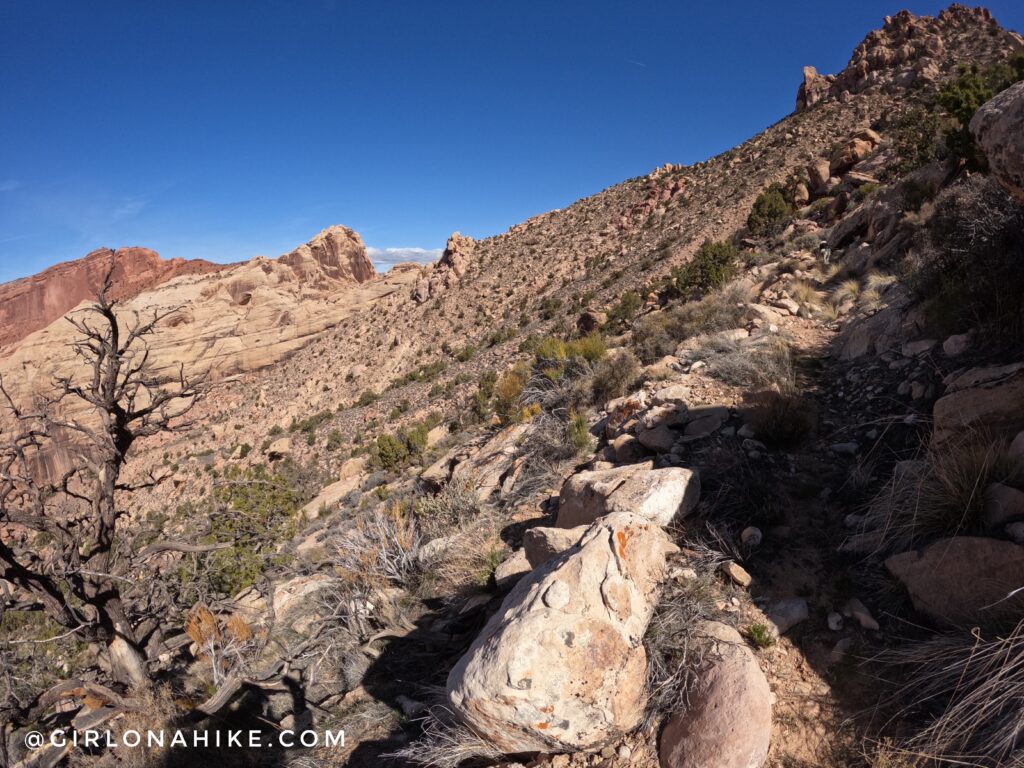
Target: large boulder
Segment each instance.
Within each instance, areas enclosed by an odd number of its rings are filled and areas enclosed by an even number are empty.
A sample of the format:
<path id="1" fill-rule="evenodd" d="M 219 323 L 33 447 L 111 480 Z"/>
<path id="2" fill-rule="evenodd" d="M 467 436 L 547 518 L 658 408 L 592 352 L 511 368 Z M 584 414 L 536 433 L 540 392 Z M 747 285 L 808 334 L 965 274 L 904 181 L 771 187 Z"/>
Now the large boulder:
<path id="1" fill-rule="evenodd" d="M 665 568 L 666 556 L 677 549 L 660 527 L 636 515 L 618 513 L 593 524 L 574 549 L 536 569 L 518 583 L 447 678 L 447 695 L 454 712 L 469 726 L 505 753 L 580 751 L 604 746 L 638 726 L 643 717 L 645 698 L 646 655 L 642 640 L 653 612 Z"/>
<path id="2" fill-rule="evenodd" d="M 699 500 L 700 487 L 699 476 L 695 470 L 675 467 L 654 470 L 652 461 L 604 470 L 586 471 L 570 476 L 562 486 L 556 524 L 560 528 L 570 528 L 591 523 L 602 516 L 616 512 L 630 512 L 664 526 L 693 510 Z"/>
<path id="3" fill-rule="evenodd" d="M 1013 196 L 1024 204 L 1024 81 L 1017 83 L 998 94 L 981 107 L 970 121 L 970 131 L 986 155 L 992 174 Z"/>
<path id="4" fill-rule="evenodd" d="M 1012 542 L 987 538 L 962 536 L 940 540 L 921 549 L 894 555 L 885 560 L 885 568 L 907 588 L 915 609 L 940 623 L 970 625 L 1020 616 L 1024 610 L 1024 593 L 1007 600 L 1008 595 L 1024 585 L 1024 547 Z"/>
<path id="5" fill-rule="evenodd" d="M 581 526 L 568 529 L 553 527 L 537 527 L 529 529 L 523 534 L 523 548 L 527 559 L 532 568 L 537 568 L 563 552 L 567 551 L 577 544 L 587 530 L 587 526 Z"/>
<path id="6" fill-rule="evenodd" d="M 772 725 L 772 694 L 768 683 L 756 659 L 736 630 L 718 622 L 707 622 L 702 629 L 712 643 L 709 667 L 701 676 L 698 689 L 690 695 L 690 703 L 686 710 L 671 717 L 662 733 L 660 743 L 660 763 L 663 768 L 758 768 L 764 764 L 769 750 Z"/>
<path id="7" fill-rule="evenodd" d="M 983 431 L 1011 435 L 1024 429 L 1024 370 L 1016 366 L 1007 366 L 1000 369 L 987 369 L 988 375 L 972 378 L 970 371 L 958 377 L 954 384 L 963 381 L 977 382 L 977 386 L 965 386 L 947 394 L 936 402 L 933 411 L 933 442 L 938 444 L 953 438 L 963 437 L 971 432 Z"/>

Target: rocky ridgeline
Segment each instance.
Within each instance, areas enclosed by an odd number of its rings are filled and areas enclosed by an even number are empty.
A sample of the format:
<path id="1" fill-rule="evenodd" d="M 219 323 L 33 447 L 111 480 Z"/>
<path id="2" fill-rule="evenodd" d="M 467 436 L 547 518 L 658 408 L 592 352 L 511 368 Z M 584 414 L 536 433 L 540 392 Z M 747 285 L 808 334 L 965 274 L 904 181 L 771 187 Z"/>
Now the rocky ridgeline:
<path id="1" fill-rule="evenodd" d="M 967 46 L 974 47 L 978 41 L 992 32 L 1015 39 L 1018 44 L 1022 42 L 1020 36 L 1000 29 L 987 9 L 966 7 L 955 3 L 934 17 L 918 17 L 905 10 L 886 18 L 883 28 L 871 32 L 855 50 L 847 67 L 838 75 L 820 75 L 813 66 L 805 66 L 796 101 L 797 111 L 802 111 L 826 99 L 848 100 L 851 95 L 875 89 L 905 89 L 915 85 L 934 85 L 951 73 L 951 64 L 961 60 L 959 53 Z"/>

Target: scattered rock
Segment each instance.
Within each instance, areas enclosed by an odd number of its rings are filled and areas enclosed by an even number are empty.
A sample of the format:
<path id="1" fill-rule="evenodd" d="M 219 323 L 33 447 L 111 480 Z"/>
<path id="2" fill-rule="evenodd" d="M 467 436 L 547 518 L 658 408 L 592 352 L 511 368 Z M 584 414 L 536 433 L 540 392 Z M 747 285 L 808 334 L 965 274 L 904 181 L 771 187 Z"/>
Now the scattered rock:
<path id="1" fill-rule="evenodd" d="M 1024 428 L 1024 371 L 1012 366 L 1012 373 L 994 378 L 986 377 L 984 385 L 964 388 L 945 395 L 936 402 L 933 409 L 933 443 L 938 444 L 969 432 L 989 430 L 998 434 L 1015 434 Z M 962 380 L 972 374 L 969 372 L 958 378 Z"/>
<path id="2" fill-rule="evenodd" d="M 749 526 L 740 533 L 741 544 L 749 549 L 754 549 L 760 546 L 763 540 L 763 536 L 762 531 L 758 528 L 753 526 Z"/>
<path id="3" fill-rule="evenodd" d="M 943 353 L 948 357 L 956 357 L 962 355 L 970 349 L 971 343 L 971 334 L 967 333 L 949 336 L 943 343 L 942 346 Z"/>
<path id="4" fill-rule="evenodd" d="M 1024 519 L 1024 492 L 1002 483 L 993 483 L 988 486 L 985 491 L 982 520 L 985 527 L 989 530 L 997 530 L 1004 527 L 1008 523 Z"/>
<path id="5" fill-rule="evenodd" d="M 516 551 L 497 566 L 494 573 L 496 584 L 500 590 L 511 586 L 533 569 L 523 549 Z"/>
<path id="6" fill-rule="evenodd" d="M 855 619 L 862 628 L 872 631 L 877 631 L 881 628 L 866 606 L 857 598 L 851 598 L 844 606 L 842 611 L 844 615 Z"/>

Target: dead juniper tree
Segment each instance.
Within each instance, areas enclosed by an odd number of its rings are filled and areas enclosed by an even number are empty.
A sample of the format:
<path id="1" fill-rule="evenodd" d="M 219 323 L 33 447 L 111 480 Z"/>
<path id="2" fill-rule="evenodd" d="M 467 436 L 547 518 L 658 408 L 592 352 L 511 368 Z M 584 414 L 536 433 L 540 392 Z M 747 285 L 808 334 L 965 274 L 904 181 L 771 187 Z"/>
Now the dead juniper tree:
<path id="1" fill-rule="evenodd" d="M 68 319 L 80 337 L 72 344 L 80 374 L 56 378 L 52 394 L 39 396 L 31 407 L 18 404 L 0 380 L 0 390 L 8 412 L 0 415 L 0 574 L 27 598 L 22 605 L 42 611 L 66 633 L 74 633 L 105 648 L 112 678 L 123 685 L 148 685 L 146 661 L 123 590 L 134 583 L 131 574 L 153 554 L 170 550 L 196 551 L 204 548 L 173 541 L 159 541 L 135 552 L 119 534 L 125 511 L 119 503 L 127 493 L 155 485 L 165 478 L 151 475 L 139 483 L 127 483 L 122 477 L 133 446 L 140 439 L 181 428 L 183 415 L 193 407 L 204 391 L 201 378 L 187 378 L 181 366 L 174 375 L 158 375 L 151 364 L 148 339 L 170 311 L 154 311 L 146 316 L 115 312 L 115 301 L 109 298 L 112 274 L 108 271 L 95 303 Z M 48 463 L 62 465 L 58 471 L 44 469 Z M 38 548 L 29 542 L 44 542 Z"/>

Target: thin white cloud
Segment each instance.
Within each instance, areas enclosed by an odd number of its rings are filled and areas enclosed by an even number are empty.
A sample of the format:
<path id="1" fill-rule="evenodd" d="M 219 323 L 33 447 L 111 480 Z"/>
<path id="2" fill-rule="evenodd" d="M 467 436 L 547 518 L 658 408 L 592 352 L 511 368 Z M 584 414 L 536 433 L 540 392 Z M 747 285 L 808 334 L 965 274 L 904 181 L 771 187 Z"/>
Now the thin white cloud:
<path id="1" fill-rule="evenodd" d="M 0 182 L 0 193 L 5 192 L 9 192 L 19 188 L 21 184 L 17 179 L 2 179 Z"/>
<path id="2" fill-rule="evenodd" d="M 146 206 L 148 201 L 144 199 L 128 197 L 121 200 L 112 210 L 110 214 L 110 218 L 115 221 L 136 216 L 141 213 Z"/>
<path id="3" fill-rule="evenodd" d="M 376 269 L 380 272 L 385 272 L 395 265 L 400 263 L 413 262 L 423 264 L 437 260 L 443 254 L 443 249 L 428 249 L 419 247 L 403 248 L 383 248 L 367 247 L 367 252 Z"/>

